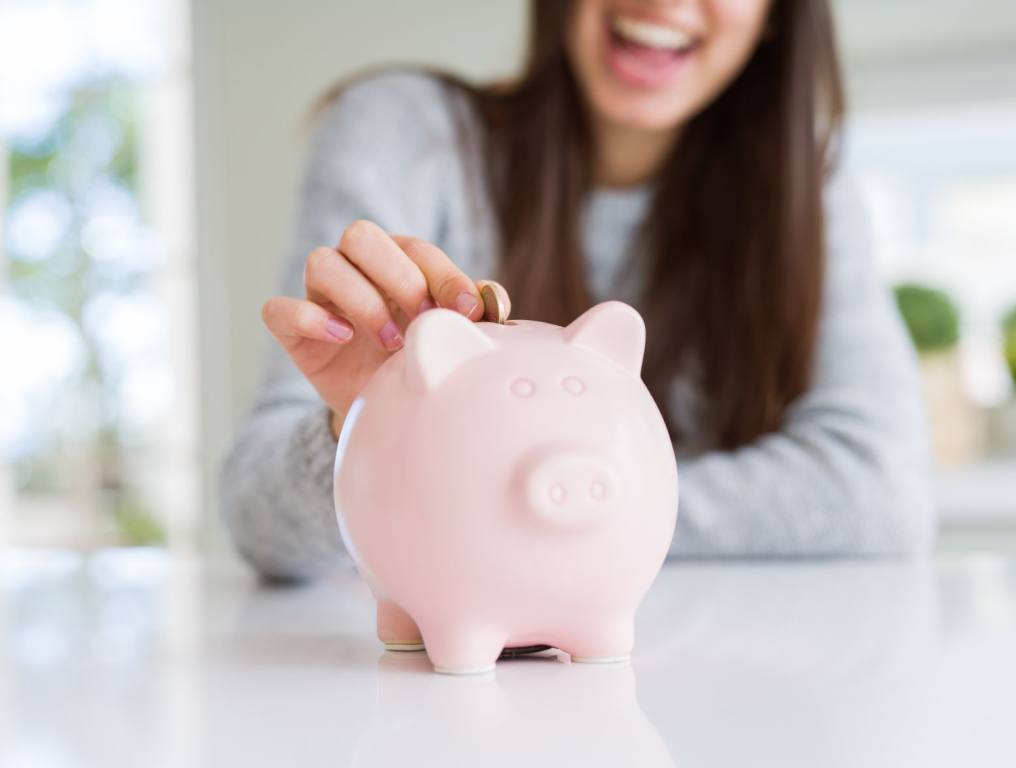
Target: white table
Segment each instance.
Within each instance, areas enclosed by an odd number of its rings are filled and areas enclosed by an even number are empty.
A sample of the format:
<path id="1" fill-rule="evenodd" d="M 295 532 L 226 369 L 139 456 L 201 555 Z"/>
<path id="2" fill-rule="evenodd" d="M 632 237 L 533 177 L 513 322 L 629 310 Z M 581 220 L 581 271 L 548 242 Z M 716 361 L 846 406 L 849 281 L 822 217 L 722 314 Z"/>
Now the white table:
<path id="1" fill-rule="evenodd" d="M 494 676 L 456 679 L 432 674 L 423 654 L 384 654 L 373 636 L 370 595 L 351 571 L 300 589 L 265 589 L 233 569 L 213 569 L 144 549 L 91 555 L 23 551 L 0 553 L 0 766 L 25 766 L 372 766 L 607 765 L 644 766 L 1016 766 L 1016 560 L 992 556 L 952 556 L 925 563 L 832 562 L 671 565 L 665 568 L 638 615 L 636 654 L 632 666 L 601 668 L 568 664 L 564 658 L 501 661 Z"/>

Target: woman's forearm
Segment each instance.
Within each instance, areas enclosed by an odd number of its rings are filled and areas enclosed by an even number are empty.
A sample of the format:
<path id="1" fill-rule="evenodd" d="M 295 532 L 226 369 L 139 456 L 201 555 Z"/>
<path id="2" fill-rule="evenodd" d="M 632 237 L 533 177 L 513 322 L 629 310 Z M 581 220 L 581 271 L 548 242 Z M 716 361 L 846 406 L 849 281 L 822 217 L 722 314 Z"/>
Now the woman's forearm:
<path id="1" fill-rule="evenodd" d="M 809 556 L 898 555 L 928 550 L 935 530 L 929 479 L 920 446 L 899 445 L 896 436 L 866 434 L 863 425 L 845 423 L 829 414 L 828 419 L 799 424 L 734 452 L 713 452 L 680 464 L 681 506 L 671 554 L 681 556 Z"/>

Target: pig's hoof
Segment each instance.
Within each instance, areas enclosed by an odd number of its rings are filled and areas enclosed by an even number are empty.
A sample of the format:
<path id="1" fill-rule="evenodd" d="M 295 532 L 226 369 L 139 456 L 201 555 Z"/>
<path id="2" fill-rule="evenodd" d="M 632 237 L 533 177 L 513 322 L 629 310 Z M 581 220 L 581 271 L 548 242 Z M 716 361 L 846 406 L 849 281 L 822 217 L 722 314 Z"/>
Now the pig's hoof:
<path id="1" fill-rule="evenodd" d="M 491 673 L 495 671 L 495 664 L 492 663 L 484 666 L 463 668 L 455 667 L 450 667 L 434 666 L 435 672 L 442 674 L 459 676 L 472 675 L 479 675 Z"/>
<path id="2" fill-rule="evenodd" d="M 630 655 L 615 656 L 609 657 L 590 657 L 576 656 L 572 655 L 571 660 L 575 663 L 609 665 L 622 665 L 630 663 L 631 659 Z"/>
<path id="3" fill-rule="evenodd" d="M 384 642 L 384 647 L 386 651 L 403 652 L 410 652 L 421 651 L 425 649 L 424 643 L 420 642 L 398 643 L 400 642 Z"/>

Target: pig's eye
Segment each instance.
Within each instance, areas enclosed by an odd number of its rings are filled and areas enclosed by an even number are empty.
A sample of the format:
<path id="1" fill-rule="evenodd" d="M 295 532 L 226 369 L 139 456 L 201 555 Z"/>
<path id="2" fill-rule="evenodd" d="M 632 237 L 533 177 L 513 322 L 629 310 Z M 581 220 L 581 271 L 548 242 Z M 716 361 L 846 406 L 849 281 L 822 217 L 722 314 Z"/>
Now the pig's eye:
<path id="1" fill-rule="evenodd" d="M 583 393 L 586 388 L 584 382 L 579 378 L 572 376 L 567 376 L 562 380 L 561 385 L 565 391 L 573 395 L 578 395 Z"/>
<path id="2" fill-rule="evenodd" d="M 518 378 L 513 381 L 510 386 L 510 390 L 515 396 L 523 398 L 531 397 L 535 391 L 535 385 L 530 379 L 524 378 Z"/>

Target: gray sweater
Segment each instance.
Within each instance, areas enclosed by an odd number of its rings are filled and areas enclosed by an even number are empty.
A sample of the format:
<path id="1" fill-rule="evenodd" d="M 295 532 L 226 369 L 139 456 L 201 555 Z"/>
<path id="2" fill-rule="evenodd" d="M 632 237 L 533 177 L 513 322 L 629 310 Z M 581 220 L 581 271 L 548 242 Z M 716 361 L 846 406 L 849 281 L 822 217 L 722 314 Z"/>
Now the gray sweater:
<path id="1" fill-rule="evenodd" d="M 813 388 L 791 405 L 780 429 L 734 451 L 713 450 L 699 425 L 703 399 L 691 381 L 675 379 L 666 406 L 687 437 L 675 447 L 680 477 L 679 519 L 670 554 L 681 556 L 820 556 L 898 554 L 926 549 L 935 530 L 927 465 L 925 427 L 914 356 L 888 293 L 877 277 L 868 225 L 855 190 L 841 175 L 830 182 L 825 193 L 829 258 Z M 317 122 L 306 166 L 293 242 L 282 269 L 280 292 L 301 297 L 304 259 L 315 246 L 335 244 L 346 225 L 359 218 L 372 219 L 387 231 L 419 236 L 440 245 L 473 279 L 493 276 L 495 247 L 492 209 L 475 176 L 453 134 L 456 113 L 475 129 L 475 118 L 465 101 L 422 72 L 404 71 L 378 74 L 359 80 L 328 106 Z M 304 579 L 322 572 L 345 556 L 333 507 L 332 474 L 335 448 L 326 407 L 278 346 L 271 344 L 254 407 L 239 433 L 222 473 L 222 500 L 226 520 L 241 554 L 264 576 Z M 650 201 L 647 187 L 592 190 L 585 202 L 582 237 L 594 299 L 635 300 L 641 287 L 636 231 Z"/>

